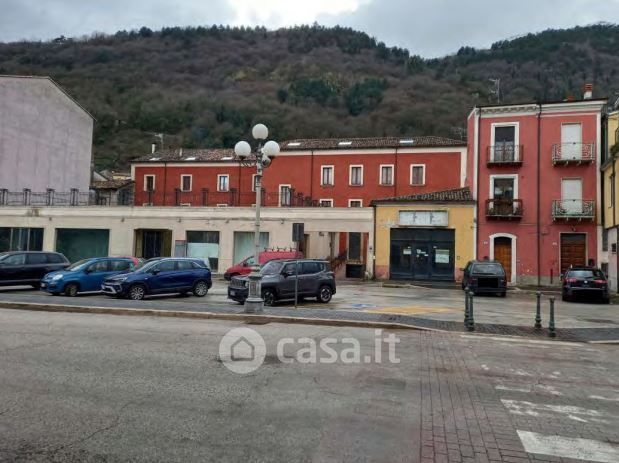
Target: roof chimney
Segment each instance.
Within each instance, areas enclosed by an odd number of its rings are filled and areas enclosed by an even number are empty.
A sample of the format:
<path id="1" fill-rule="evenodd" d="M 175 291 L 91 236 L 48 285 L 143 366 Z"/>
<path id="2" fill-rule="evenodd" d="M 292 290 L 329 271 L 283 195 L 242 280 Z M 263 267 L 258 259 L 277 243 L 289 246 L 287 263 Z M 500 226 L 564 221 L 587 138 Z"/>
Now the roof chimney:
<path id="1" fill-rule="evenodd" d="M 151 154 L 154 154 L 156 150 L 156 143 L 153 142 L 151 145 Z"/>
<path id="2" fill-rule="evenodd" d="M 593 84 L 589 83 L 588 83 L 584 85 L 583 98 L 583 99 L 587 100 L 592 98 L 593 94 Z"/>

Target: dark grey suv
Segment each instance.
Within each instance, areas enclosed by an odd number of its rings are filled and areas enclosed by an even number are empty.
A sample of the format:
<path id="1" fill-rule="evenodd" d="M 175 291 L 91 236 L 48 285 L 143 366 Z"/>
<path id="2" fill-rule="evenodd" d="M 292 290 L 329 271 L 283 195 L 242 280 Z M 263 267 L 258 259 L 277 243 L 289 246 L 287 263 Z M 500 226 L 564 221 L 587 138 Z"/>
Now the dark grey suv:
<path id="1" fill-rule="evenodd" d="M 298 298 L 315 297 L 322 303 L 328 303 L 336 292 L 336 286 L 334 274 L 329 267 L 329 263 L 323 260 L 305 259 L 297 260 L 274 260 L 267 263 L 261 268 L 262 280 L 262 295 L 265 305 L 270 306 L 279 300 L 294 300 L 295 288 L 295 281 L 298 277 Z M 248 295 L 248 276 L 238 276 L 232 278 L 228 288 L 228 298 L 243 304 Z M 297 261 L 300 266 L 296 270 Z"/>

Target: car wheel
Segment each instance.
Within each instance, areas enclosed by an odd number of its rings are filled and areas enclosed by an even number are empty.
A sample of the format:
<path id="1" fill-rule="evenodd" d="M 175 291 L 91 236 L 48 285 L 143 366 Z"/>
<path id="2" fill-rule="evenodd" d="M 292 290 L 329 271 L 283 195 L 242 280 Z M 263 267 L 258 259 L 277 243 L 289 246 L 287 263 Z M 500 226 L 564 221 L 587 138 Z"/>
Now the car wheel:
<path id="1" fill-rule="evenodd" d="M 325 285 L 320 287 L 319 292 L 317 298 L 318 302 L 323 303 L 329 303 L 332 298 L 332 289 L 328 286 Z"/>
<path id="2" fill-rule="evenodd" d="M 562 301 L 567 302 L 571 299 L 567 296 L 567 295 L 563 293 L 562 296 Z"/>
<path id="3" fill-rule="evenodd" d="M 73 283 L 70 283 L 64 287 L 64 295 L 69 297 L 73 297 L 77 296 L 78 292 L 79 289 L 77 284 Z"/>
<path id="4" fill-rule="evenodd" d="M 603 298 L 602 301 L 603 304 L 610 304 L 610 298 Z"/>
<path id="5" fill-rule="evenodd" d="M 146 292 L 144 286 L 140 285 L 135 285 L 130 287 L 129 292 L 129 298 L 132 300 L 143 300 L 145 296 Z"/>
<path id="6" fill-rule="evenodd" d="M 208 286 L 206 282 L 202 281 L 197 281 L 194 286 L 193 291 L 194 296 L 199 297 L 203 297 L 207 295 L 208 291 Z"/>
<path id="7" fill-rule="evenodd" d="M 500 297 L 505 298 L 506 296 L 506 292 L 503 292 L 499 293 Z"/>
<path id="8" fill-rule="evenodd" d="M 273 290 L 271 289 L 264 289 L 262 292 L 262 298 L 264 301 L 264 305 L 267 306 L 273 306 L 276 300 L 275 294 Z"/>

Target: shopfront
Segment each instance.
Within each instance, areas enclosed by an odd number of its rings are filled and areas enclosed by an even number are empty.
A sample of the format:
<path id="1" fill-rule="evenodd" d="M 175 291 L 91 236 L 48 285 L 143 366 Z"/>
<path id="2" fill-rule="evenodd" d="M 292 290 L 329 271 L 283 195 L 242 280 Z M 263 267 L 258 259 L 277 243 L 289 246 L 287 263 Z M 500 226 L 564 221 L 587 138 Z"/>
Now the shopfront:
<path id="1" fill-rule="evenodd" d="M 389 198 L 374 202 L 376 227 L 375 262 L 374 273 L 377 278 L 410 281 L 457 281 L 461 279 L 462 269 L 474 254 L 474 227 L 475 205 L 470 196 L 468 189 L 458 189 L 405 197 Z"/>

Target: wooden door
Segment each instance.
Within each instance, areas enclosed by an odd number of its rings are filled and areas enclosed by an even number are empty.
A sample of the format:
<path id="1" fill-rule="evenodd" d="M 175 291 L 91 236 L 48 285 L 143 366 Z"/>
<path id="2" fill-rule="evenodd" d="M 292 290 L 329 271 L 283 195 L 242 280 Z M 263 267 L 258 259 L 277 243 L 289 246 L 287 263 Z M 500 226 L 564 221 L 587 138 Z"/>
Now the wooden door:
<path id="1" fill-rule="evenodd" d="M 500 237 L 494 239 L 494 259 L 502 264 L 506 273 L 506 281 L 510 282 L 512 277 L 511 273 L 512 263 L 512 247 L 511 238 L 504 237 Z"/>
<path id="2" fill-rule="evenodd" d="M 586 234 L 563 234 L 561 237 L 561 273 L 564 273 L 571 266 L 586 266 Z"/>

